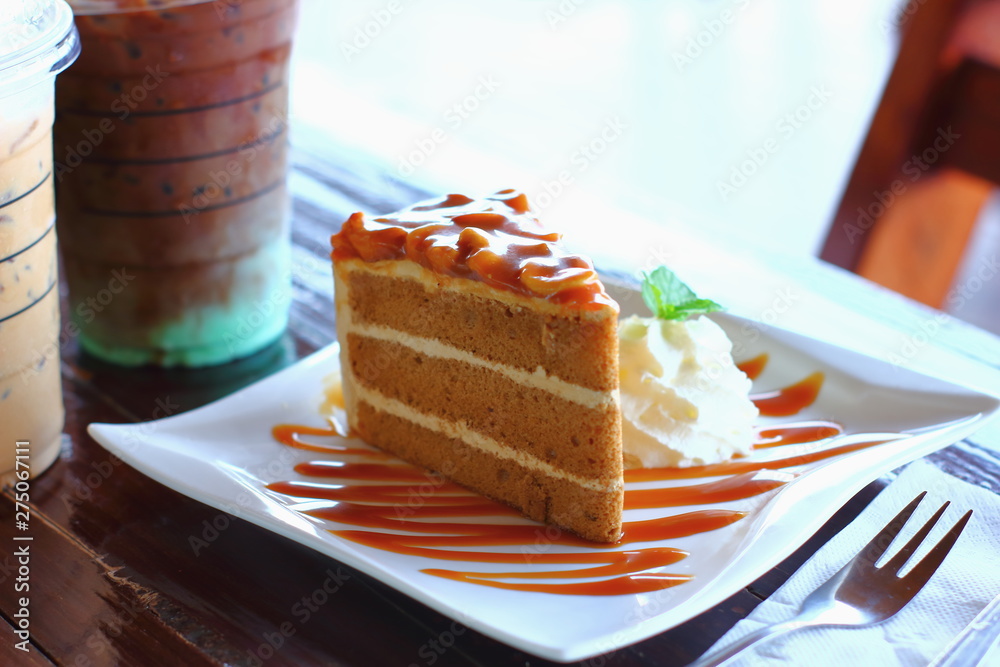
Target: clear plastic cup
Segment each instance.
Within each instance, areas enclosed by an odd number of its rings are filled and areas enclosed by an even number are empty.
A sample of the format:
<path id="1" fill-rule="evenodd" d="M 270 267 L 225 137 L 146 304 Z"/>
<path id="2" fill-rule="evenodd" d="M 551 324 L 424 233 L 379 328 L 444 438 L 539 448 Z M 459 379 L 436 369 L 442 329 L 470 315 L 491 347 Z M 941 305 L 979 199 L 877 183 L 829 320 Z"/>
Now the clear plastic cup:
<path id="1" fill-rule="evenodd" d="M 148 0 L 71 0 L 83 46 L 81 59 L 59 79 L 57 88 L 56 163 L 60 243 L 70 290 L 70 309 L 82 348 L 96 356 L 121 365 L 201 366 L 219 364 L 254 353 L 277 339 L 285 329 L 290 301 L 289 199 L 286 191 L 288 64 L 298 0 Z"/>
<path id="2" fill-rule="evenodd" d="M 60 326 L 53 180 L 52 139 L 55 76 L 75 60 L 80 49 L 69 6 L 63 0 L 5 0 L 0 8 L 0 457 L 0 485 L 42 473 L 58 456 L 64 419 L 58 348 L 51 343 L 59 338 Z"/>

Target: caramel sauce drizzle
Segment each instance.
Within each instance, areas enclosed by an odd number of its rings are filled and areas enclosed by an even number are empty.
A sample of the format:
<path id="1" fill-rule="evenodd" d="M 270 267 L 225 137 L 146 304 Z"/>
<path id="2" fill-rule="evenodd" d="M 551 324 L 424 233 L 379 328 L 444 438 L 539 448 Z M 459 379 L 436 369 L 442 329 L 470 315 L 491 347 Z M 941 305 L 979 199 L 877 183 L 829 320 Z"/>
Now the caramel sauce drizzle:
<path id="1" fill-rule="evenodd" d="M 272 433 L 274 439 L 287 446 L 308 451 L 327 453 L 335 453 L 349 455 L 360 455 L 385 459 L 394 458 L 389 455 L 367 447 L 352 447 L 333 444 L 320 446 L 307 443 L 300 438 L 305 435 L 329 437 L 339 435 L 338 431 L 334 428 L 321 428 L 287 424 L 274 427 Z"/>
<path id="2" fill-rule="evenodd" d="M 751 381 L 757 379 L 763 371 L 769 360 L 769 356 L 766 352 L 755 357 L 738 363 L 737 366 Z"/>
<path id="3" fill-rule="evenodd" d="M 762 416 L 790 416 L 796 414 L 813 403 L 817 398 L 825 378 L 823 372 L 816 372 L 797 383 L 775 391 L 750 395 L 751 399 L 758 408 Z"/>
<path id="4" fill-rule="evenodd" d="M 331 239 L 333 261 L 358 258 L 366 262 L 409 259 L 439 274 L 476 280 L 498 288 L 584 309 L 612 308 L 618 313 L 618 306 L 605 292 L 592 263 L 584 257 L 567 253 L 560 247 L 561 234 L 544 231 L 532 213 L 525 193 L 509 189 L 477 200 L 457 193 L 424 202 L 395 213 L 370 219 L 360 212 L 354 213 Z"/>
<path id="5" fill-rule="evenodd" d="M 299 463 L 294 469 L 304 480 L 272 482 L 267 488 L 284 496 L 305 500 L 299 512 L 344 527 L 329 529 L 332 534 L 364 546 L 416 557 L 452 562 L 510 564 L 521 567 L 500 572 L 426 568 L 421 572 L 437 577 L 500 589 L 568 595 L 621 595 L 653 592 L 687 582 L 691 576 L 664 571 L 690 554 L 668 546 L 623 548 L 711 532 L 742 520 L 748 513 L 724 508 L 692 510 L 644 520 L 624 521 L 622 537 L 612 546 L 586 541 L 554 526 L 544 526 L 521 518 L 518 512 L 376 450 L 339 444 L 314 445 L 302 436 L 326 438 L 339 435 L 337 429 L 280 424 L 272 430 L 276 440 L 292 448 L 349 456 L 352 460 L 318 460 Z M 843 428 L 832 421 L 801 421 L 759 430 L 755 449 L 764 451 L 749 458 L 699 467 L 625 470 L 625 506 L 626 510 L 675 508 L 720 504 L 753 497 L 779 488 L 800 474 L 791 469 L 877 445 L 900 436 L 865 439 L 838 444 Z M 788 387 L 751 397 L 765 415 L 794 415 L 813 403 L 822 387 L 823 373 L 815 373 Z M 767 364 L 766 354 L 739 365 L 750 377 L 757 377 Z M 716 478 L 702 483 L 633 488 L 636 483 L 664 482 Z M 790 455 L 766 456 L 785 447 L 795 447 Z M 509 549 L 474 550 L 501 546 Z"/>
<path id="6" fill-rule="evenodd" d="M 758 430 L 757 440 L 754 445 L 754 449 L 762 449 L 779 446 L 819 441 L 839 435 L 843 432 L 843 428 L 837 423 L 826 421 L 812 421 L 799 424 L 786 426 L 779 428 L 770 428 Z"/>

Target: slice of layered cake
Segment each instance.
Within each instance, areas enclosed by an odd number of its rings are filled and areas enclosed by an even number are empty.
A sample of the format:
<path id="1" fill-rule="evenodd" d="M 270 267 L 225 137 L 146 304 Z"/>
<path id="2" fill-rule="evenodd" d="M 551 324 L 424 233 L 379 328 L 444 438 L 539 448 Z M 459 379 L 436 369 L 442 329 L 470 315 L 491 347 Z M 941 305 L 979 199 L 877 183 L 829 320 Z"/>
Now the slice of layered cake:
<path id="1" fill-rule="evenodd" d="M 506 190 L 481 199 L 454 194 L 375 219 L 356 212 L 332 238 L 337 316 L 345 401 L 352 429 L 367 442 L 522 512 L 529 518 L 558 526 L 591 540 L 610 543 L 620 536 L 623 498 L 621 431 L 618 386 L 617 304 L 606 294 L 590 261 L 561 248 L 559 235 L 542 230 L 522 193 Z"/>

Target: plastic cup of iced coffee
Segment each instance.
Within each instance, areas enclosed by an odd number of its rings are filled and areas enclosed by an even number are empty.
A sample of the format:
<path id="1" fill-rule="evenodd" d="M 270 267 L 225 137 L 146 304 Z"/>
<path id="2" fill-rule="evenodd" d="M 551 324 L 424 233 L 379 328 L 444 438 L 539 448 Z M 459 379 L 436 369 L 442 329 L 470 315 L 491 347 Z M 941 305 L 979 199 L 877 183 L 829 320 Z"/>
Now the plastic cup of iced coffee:
<path id="1" fill-rule="evenodd" d="M 288 104 L 288 64 L 297 9 L 295 0 L 71 0 L 83 48 L 80 59 L 58 81 L 55 150 L 60 242 L 69 289 L 69 310 L 84 351 L 119 365 L 203 366 L 219 364 L 250 355 L 277 340 L 285 329 L 290 301 L 289 202 L 286 187 Z"/>
<path id="2" fill-rule="evenodd" d="M 55 77 L 77 57 L 79 46 L 70 9 L 62 0 L 5 0 L 0 6 L 0 457 L 0 486 L 25 480 L 46 470 L 58 456 L 64 416 L 61 388 L 59 348 L 60 325 L 52 157 L 52 135 Z"/>

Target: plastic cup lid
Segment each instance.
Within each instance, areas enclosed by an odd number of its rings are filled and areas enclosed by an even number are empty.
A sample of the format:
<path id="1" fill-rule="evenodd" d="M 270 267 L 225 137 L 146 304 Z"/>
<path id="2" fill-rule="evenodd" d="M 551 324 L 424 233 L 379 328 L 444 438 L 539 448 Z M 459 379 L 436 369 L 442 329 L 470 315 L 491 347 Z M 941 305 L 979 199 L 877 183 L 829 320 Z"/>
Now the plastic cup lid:
<path id="1" fill-rule="evenodd" d="M 80 47 L 70 7 L 64 0 L 3 0 L 0 4 L 0 95 L 6 95 L 34 84 L 46 76 L 54 76 L 70 65 L 77 57 Z"/>

